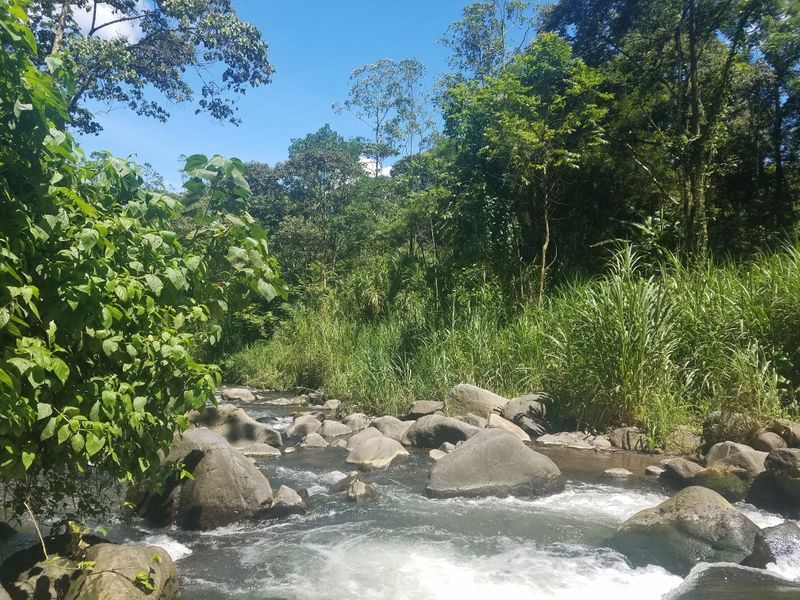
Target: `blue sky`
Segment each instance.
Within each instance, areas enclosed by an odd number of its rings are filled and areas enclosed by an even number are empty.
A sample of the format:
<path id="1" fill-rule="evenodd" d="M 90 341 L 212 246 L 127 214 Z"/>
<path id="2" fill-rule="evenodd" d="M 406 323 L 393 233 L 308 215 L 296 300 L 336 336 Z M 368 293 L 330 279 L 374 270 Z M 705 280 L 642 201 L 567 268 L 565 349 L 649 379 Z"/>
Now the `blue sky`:
<path id="1" fill-rule="evenodd" d="M 290 139 L 303 136 L 327 123 L 346 137 L 367 134 L 365 126 L 351 116 L 334 114 L 330 104 L 346 98 L 348 76 L 354 68 L 386 56 L 396 60 L 415 57 L 427 66 L 429 80 L 445 70 L 448 51 L 439 42 L 450 23 L 458 19 L 469 0 L 376 0 L 370 2 L 348 0 L 233 0 L 240 17 L 257 25 L 270 47 L 270 59 L 276 70 L 272 84 L 249 91 L 239 102 L 240 127 L 218 123 L 206 115 L 195 115 L 193 105 L 174 105 L 170 107 L 172 118 L 165 123 L 137 116 L 125 108 L 99 109 L 97 116 L 105 130 L 98 136 L 81 136 L 80 141 L 85 151 L 108 150 L 119 156 L 136 155 L 137 162 L 150 162 L 172 185 L 179 185 L 179 155 L 193 153 L 218 154 L 271 163 L 284 159 Z"/>

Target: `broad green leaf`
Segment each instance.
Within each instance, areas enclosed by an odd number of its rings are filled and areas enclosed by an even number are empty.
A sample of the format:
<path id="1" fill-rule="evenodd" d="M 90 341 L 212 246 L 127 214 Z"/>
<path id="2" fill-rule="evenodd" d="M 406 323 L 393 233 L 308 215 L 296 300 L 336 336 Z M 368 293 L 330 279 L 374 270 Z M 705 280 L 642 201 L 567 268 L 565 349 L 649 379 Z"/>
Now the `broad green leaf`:
<path id="1" fill-rule="evenodd" d="M 144 276 L 147 284 L 151 290 L 157 297 L 160 296 L 161 292 L 163 288 L 163 283 L 157 275 L 153 274 L 147 274 Z"/>
<path id="2" fill-rule="evenodd" d="M 82 451 L 84 449 L 85 443 L 83 435 L 79 432 L 75 432 L 70 439 L 70 443 L 73 451 L 77 453 Z"/>
<path id="3" fill-rule="evenodd" d="M 87 432 L 86 439 L 86 449 L 87 453 L 90 457 L 96 454 L 105 444 L 105 438 L 96 436 L 93 432 Z"/>
<path id="4" fill-rule="evenodd" d="M 66 363 L 60 358 L 54 357 L 51 361 L 51 368 L 63 385 L 65 385 L 69 376 L 70 370 Z"/>
<path id="5" fill-rule="evenodd" d="M 275 288 L 272 284 L 267 282 L 260 278 L 257 283 L 257 287 L 260 294 L 268 301 L 274 299 L 277 294 Z"/>
<path id="6" fill-rule="evenodd" d="M 106 355 L 110 357 L 112 354 L 118 350 L 119 344 L 113 339 L 110 338 L 103 341 L 102 346 L 103 350 Z"/>
<path id="7" fill-rule="evenodd" d="M 71 435 L 71 432 L 69 424 L 64 424 L 59 428 L 57 436 L 58 443 L 61 444 Z"/>
<path id="8" fill-rule="evenodd" d="M 181 270 L 169 267 L 165 270 L 165 274 L 167 278 L 176 290 L 183 291 L 187 287 L 187 283 L 185 278 Z"/>
<path id="9" fill-rule="evenodd" d="M 53 409 L 51 405 L 47 403 L 37 403 L 37 420 L 41 420 L 51 416 L 53 413 Z"/>
<path id="10" fill-rule="evenodd" d="M 22 463 L 26 471 L 28 470 L 33 463 L 36 457 L 36 455 L 34 452 L 23 450 L 21 455 L 22 459 Z"/>
<path id="11" fill-rule="evenodd" d="M 48 421 L 41 433 L 40 438 L 42 440 L 46 440 L 50 438 L 54 435 L 55 431 L 56 419 L 55 417 L 51 417 Z"/>

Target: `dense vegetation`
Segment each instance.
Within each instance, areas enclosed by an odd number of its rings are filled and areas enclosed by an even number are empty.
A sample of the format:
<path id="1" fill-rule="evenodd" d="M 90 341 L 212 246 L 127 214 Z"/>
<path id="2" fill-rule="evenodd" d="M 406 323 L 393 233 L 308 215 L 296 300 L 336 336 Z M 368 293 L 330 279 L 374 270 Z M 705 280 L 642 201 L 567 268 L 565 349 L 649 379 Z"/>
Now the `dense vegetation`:
<path id="1" fill-rule="evenodd" d="M 679 424 L 694 426 L 711 409 L 745 410 L 758 417 L 794 410 L 800 381 L 797 224 L 800 187 L 800 17 L 796 3 L 773 0 L 629 2 L 614 0 L 560 0 L 537 11 L 521 0 L 473 2 L 444 36 L 453 67 L 426 93 L 423 68 L 415 62 L 384 59 L 355 70 L 345 108 L 364 119 L 365 138 L 345 141 L 327 126 L 292 143 L 287 161 L 275 165 L 247 164 L 247 176 L 255 193 L 250 208 L 271 234 L 273 247 L 294 290 L 292 303 L 277 314 L 253 307 L 232 319 L 237 344 L 256 342 L 226 360 L 226 370 L 232 379 L 265 386 L 322 388 L 364 409 L 399 411 L 412 399 L 441 398 L 449 386 L 465 380 L 509 395 L 541 388 L 553 394 L 555 413 L 567 423 L 600 429 L 620 424 L 642 425 L 654 444 L 665 444 Z M 442 132 L 426 129 L 437 109 Z M 389 176 L 382 176 L 387 158 L 399 154 Z M 368 168 L 359 169 L 358 156 L 369 158 Z"/>
<path id="2" fill-rule="evenodd" d="M 107 156 L 87 161 L 66 129 L 72 82 L 67 64 L 56 56 L 48 56 L 43 67 L 38 64 L 39 50 L 22 1 L 0 3 L 0 273 L 0 477 L 4 518 L 14 517 L 27 508 L 38 515 L 88 515 L 105 506 L 102 500 L 114 479 L 132 483 L 160 469 L 158 451 L 170 444 L 174 430 L 187 425 L 186 412 L 211 400 L 221 378 L 215 365 L 199 363 L 192 353 L 199 343 L 213 344 L 220 333 L 214 319 L 254 290 L 268 300 L 282 292 L 263 229 L 243 210 L 249 191 L 240 160 L 192 155 L 185 161 L 186 191 L 180 198 L 146 189 L 136 165 Z"/>

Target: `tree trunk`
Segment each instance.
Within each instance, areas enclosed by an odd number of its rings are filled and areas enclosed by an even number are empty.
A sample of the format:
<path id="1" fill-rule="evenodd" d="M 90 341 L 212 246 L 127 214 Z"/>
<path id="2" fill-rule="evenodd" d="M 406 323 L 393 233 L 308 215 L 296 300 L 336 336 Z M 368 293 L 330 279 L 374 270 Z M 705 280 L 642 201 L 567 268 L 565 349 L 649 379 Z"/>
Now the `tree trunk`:
<path id="1" fill-rule="evenodd" d="M 51 56 L 55 55 L 61 48 L 63 41 L 64 34 L 71 9 L 70 2 L 66 1 L 62 4 L 62 7 L 54 34 L 54 39 L 49 54 Z"/>
<path id="2" fill-rule="evenodd" d="M 547 173 L 545 169 L 543 176 L 542 214 L 544 233 L 541 249 L 539 281 L 539 290 L 538 303 L 540 307 L 543 305 L 544 298 L 547 267 L 547 257 L 550 241 L 549 199 L 550 191 L 547 187 Z"/>

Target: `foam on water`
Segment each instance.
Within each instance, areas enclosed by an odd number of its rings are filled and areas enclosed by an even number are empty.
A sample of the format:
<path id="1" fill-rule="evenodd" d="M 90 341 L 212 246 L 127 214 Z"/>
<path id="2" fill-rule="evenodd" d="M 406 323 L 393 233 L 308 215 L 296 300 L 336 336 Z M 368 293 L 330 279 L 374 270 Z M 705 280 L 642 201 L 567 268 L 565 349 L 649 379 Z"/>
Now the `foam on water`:
<path id="1" fill-rule="evenodd" d="M 777 557 L 776 562 L 767 564 L 766 569 L 791 580 L 800 580 L 800 553 L 794 553 Z"/>
<path id="2" fill-rule="evenodd" d="M 779 515 L 765 511 L 745 502 L 739 502 L 733 505 L 734 507 L 744 514 L 760 528 L 764 528 L 778 525 L 786 521 L 786 520 Z"/>
<path id="3" fill-rule="evenodd" d="M 173 561 L 178 561 L 192 554 L 192 550 L 187 546 L 164 534 L 152 535 L 146 537 L 137 543 L 141 545 L 158 546 L 164 549 Z"/>

